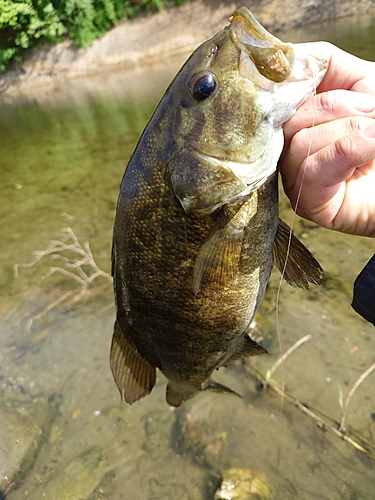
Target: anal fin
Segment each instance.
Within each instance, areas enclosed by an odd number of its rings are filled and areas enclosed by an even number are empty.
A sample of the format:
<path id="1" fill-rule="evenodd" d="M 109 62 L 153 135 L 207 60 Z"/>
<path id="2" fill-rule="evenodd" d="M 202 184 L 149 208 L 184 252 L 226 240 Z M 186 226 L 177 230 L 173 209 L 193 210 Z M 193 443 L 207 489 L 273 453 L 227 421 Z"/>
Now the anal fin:
<path id="1" fill-rule="evenodd" d="M 226 386 L 223 385 L 210 379 L 208 385 L 204 388 L 215 392 L 220 393 L 224 393 L 236 395 L 237 397 L 242 398 L 240 394 Z"/>
<path id="2" fill-rule="evenodd" d="M 251 339 L 249 335 L 246 335 L 242 343 L 236 351 L 232 355 L 229 359 L 225 360 L 224 364 L 226 365 L 233 362 L 247 357 L 260 355 L 267 354 L 268 351 L 262 346 L 252 339 Z"/>
<path id="3" fill-rule="evenodd" d="M 151 391 L 156 381 L 156 367 L 147 361 L 138 351 L 133 343 L 122 329 L 118 320 L 115 321 L 114 330 L 110 354 L 110 363 L 112 372 L 116 383 L 122 397 L 130 404 L 151 393 Z"/>
<path id="4" fill-rule="evenodd" d="M 182 403 L 190 399 L 194 396 L 201 391 L 208 390 L 219 393 L 224 393 L 233 394 L 241 398 L 243 397 L 233 390 L 221 384 L 216 382 L 211 379 L 209 379 L 201 386 L 200 390 L 196 389 L 190 390 L 185 389 L 172 382 L 168 382 L 166 393 L 166 399 L 168 404 L 175 407 L 179 407 Z"/>
<path id="5" fill-rule="evenodd" d="M 279 270 L 288 284 L 302 288 L 309 288 L 309 283 L 320 284 L 323 272 L 324 272 L 320 265 L 309 250 L 306 248 L 294 234 L 287 224 L 280 220 L 279 223 L 273 247 L 273 260 L 274 264 Z"/>

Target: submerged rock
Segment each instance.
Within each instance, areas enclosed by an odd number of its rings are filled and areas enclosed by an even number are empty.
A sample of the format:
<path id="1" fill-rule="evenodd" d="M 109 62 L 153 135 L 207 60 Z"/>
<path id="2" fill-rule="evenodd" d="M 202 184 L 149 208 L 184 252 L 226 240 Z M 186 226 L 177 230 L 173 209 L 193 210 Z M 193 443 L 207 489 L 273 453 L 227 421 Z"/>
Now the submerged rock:
<path id="1" fill-rule="evenodd" d="M 171 428 L 174 423 L 175 419 L 174 413 L 164 411 L 156 408 L 147 413 L 144 417 L 146 438 L 142 445 L 143 448 L 154 461 L 162 458 L 168 456 L 170 445 L 170 438 Z"/>
<path id="2" fill-rule="evenodd" d="M 273 500 L 272 488 L 265 474 L 256 470 L 250 469 L 231 468 L 223 473 L 222 478 L 221 487 L 215 492 L 214 500 Z"/>
<path id="3" fill-rule="evenodd" d="M 215 406 L 211 404 L 202 404 L 202 400 L 198 399 L 195 401 L 189 402 L 177 412 L 177 418 L 175 430 L 175 452 L 186 452 L 192 455 L 195 461 L 201 464 L 208 466 L 214 470 L 218 471 L 228 466 L 226 459 L 227 439 L 227 430 L 230 429 L 230 422 L 228 417 L 223 414 L 218 414 Z"/>
<path id="4" fill-rule="evenodd" d="M 8 401 L 0 406 L 0 495 L 18 484 L 30 470 L 34 463 L 40 448 L 42 438 L 47 437 L 53 412 L 49 405 L 40 403 L 30 404 L 22 404 L 18 402 Z"/>
<path id="5" fill-rule="evenodd" d="M 75 458 L 64 468 L 58 471 L 44 484 L 40 487 L 30 496 L 30 500 L 86 500 L 99 484 L 105 471 L 103 469 L 106 462 L 106 456 L 103 448 L 99 445 L 95 445 L 85 451 Z"/>

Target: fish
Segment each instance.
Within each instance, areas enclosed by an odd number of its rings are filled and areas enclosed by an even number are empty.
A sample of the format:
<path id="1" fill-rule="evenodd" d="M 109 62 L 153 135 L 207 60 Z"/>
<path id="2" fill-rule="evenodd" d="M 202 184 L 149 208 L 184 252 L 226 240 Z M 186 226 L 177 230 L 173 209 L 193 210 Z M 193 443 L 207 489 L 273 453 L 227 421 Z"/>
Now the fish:
<path id="1" fill-rule="evenodd" d="M 167 379 L 166 398 L 168 405 L 177 407 L 201 391 L 237 393 L 213 380 L 211 376 L 214 370 L 246 357 L 267 353 L 266 349 L 251 337 L 250 325 L 263 297 L 273 266 L 277 267 L 289 284 L 304 288 L 320 282 L 323 268 L 278 215 L 278 178 L 277 165 L 283 146 L 283 125 L 313 92 L 325 74 L 327 62 L 301 52 L 295 45 L 282 42 L 264 29 L 247 8 L 241 6 L 234 13 L 226 27 L 196 49 L 180 70 L 166 91 L 140 138 L 123 176 L 114 225 L 112 255 L 112 270 L 117 311 L 110 354 L 110 366 L 122 399 L 131 404 L 152 392 L 158 367 Z"/>

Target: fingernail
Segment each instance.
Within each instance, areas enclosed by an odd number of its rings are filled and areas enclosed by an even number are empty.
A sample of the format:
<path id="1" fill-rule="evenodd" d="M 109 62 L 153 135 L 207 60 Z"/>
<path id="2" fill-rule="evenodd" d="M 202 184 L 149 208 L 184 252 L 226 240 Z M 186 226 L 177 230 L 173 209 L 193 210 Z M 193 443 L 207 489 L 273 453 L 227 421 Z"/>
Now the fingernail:
<path id="1" fill-rule="evenodd" d="M 367 128 L 362 131 L 362 135 L 369 138 L 375 138 L 375 123 L 374 123 Z"/>

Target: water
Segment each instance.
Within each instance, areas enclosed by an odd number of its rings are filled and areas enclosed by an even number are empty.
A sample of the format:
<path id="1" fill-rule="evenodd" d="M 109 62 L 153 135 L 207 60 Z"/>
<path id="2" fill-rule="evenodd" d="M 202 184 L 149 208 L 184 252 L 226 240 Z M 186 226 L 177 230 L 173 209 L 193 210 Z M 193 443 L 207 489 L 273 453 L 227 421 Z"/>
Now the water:
<path id="1" fill-rule="evenodd" d="M 131 407 L 121 403 L 109 369 L 109 353 L 114 317 L 112 288 L 105 276 L 92 283 L 92 294 L 76 304 L 61 303 L 30 324 L 30 319 L 67 292 L 78 293 L 80 284 L 59 273 L 40 281 L 51 266 L 60 266 L 62 262 L 43 257 L 33 268 L 19 268 L 19 278 L 13 278 L 13 264 L 32 260 L 34 250 L 45 250 L 50 240 L 62 239 L 61 230 L 70 226 L 81 243 L 88 240 L 98 267 L 109 274 L 112 226 L 121 178 L 128 159 L 164 88 L 183 61 L 174 59 L 164 66 L 72 82 L 63 88 L 35 91 L 17 99 L 3 98 L 0 110 L 1 227 L 0 304 L 2 314 L 0 351 L 0 416 L 18 415 L 42 429 L 31 441 L 27 475 L 5 496 L 10 500 L 50 498 L 68 499 L 210 500 L 218 485 L 221 471 L 229 467 L 253 468 L 265 472 L 273 486 L 276 499 L 373 499 L 374 461 L 320 425 L 271 391 L 259 391 L 257 377 L 249 372 L 251 366 L 264 375 L 279 357 L 274 304 L 280 276 L 274 273 L 257 319 L 269 355 L 234 365 L 216 373 L 214 378 L 244 395 L 243 401 L 229 395 L 203 393 L 172 413 L 165 402 L 165 379 L 160 374 L 153 394 Z M 305 403 L 326 422 L 341 421 L 340 403 L 361 374 L 374 362 L 374 329 L 350 309 L 352 282 L 374 251 L 373 240 L 332 233 L 298 218 L 294 229 L 327 271 L 322 286 L 306 291 L 282 285 L 280 300 L 280 332 L 283 352 L 308 333 L 313 337 L 290 356 L 282 367 L 286 393 Z M 363 57 L 374 59 L 374 19 L 364 17 L 316 26 L 282 36 L 292 41 L 328 39 Z M 345 427 L 374 443 L 375 437 L 373 374 L 359 387 L 348 408 Z M 290 224 L 292 214 L 284 198 L 281 203 L 282 218 Z M 281 368 L 271 377 L 281 384 Z M 28 441 L 21 433 L 14 440 Z"/>

